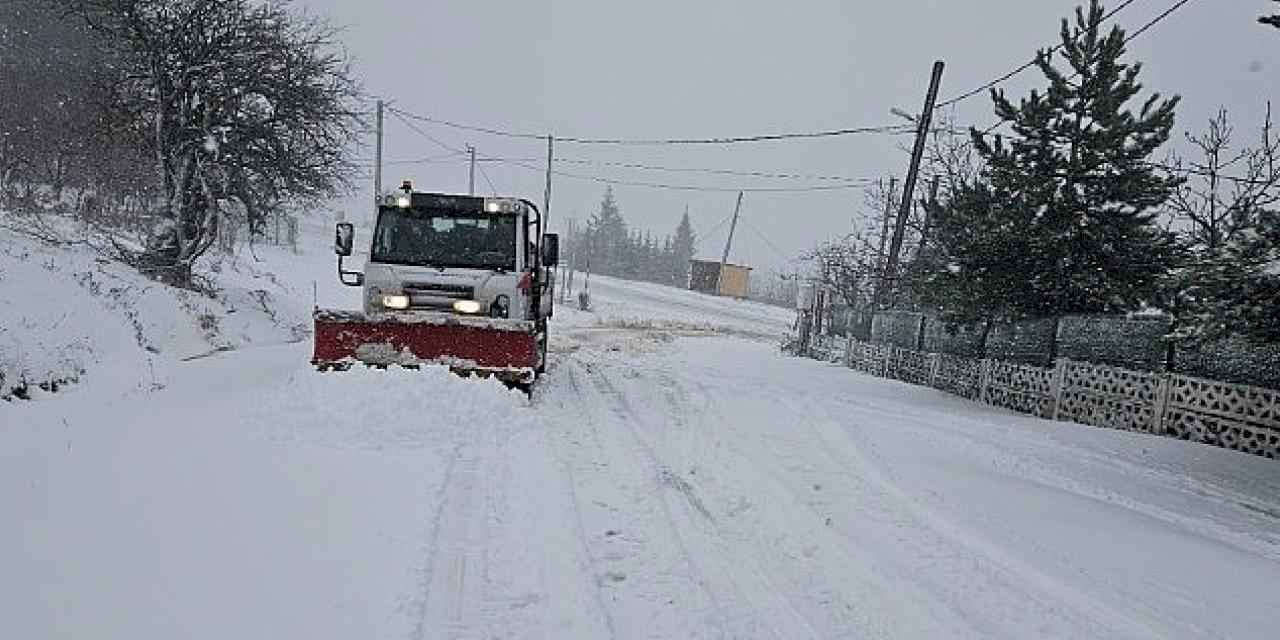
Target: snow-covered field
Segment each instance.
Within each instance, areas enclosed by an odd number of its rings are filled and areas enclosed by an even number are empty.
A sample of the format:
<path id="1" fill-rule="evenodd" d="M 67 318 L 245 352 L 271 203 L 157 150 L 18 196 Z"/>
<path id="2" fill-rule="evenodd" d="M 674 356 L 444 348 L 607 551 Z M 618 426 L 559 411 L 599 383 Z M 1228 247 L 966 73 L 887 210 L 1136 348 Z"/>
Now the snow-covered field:
<path id="1" fill-rule="evenodd" d="M 307 364 L 309 344 L 257 333 L 205 358 L 173 346 L 151 355 L 163 384 L 147 385 L 146 357 L 89 367 L 80 384 L 33 401 L 0 405 L 0 638 L 1196 638 L 1275 638 L 1280 592 L 1280 470 L 1275 462 L 1173 440 L 1037 420 L 822 363 L 783 357 L 775 345 L 792 320 L 786 310 L 592 276 L 593 314 L 561 306 L 553 323 L 552 368 L 531 399 L 491 382 L 459 379 L 437 369 L 315 373 Z M 250 291 L 270 281 L 276 317 L 305 317 L 315 294 L 322 306 L 353 307 L 359 294 L 336 283 L 327 235 L 318 233 L 300 255 L 269 247 L 224 275 L 229 287 Z M 88 335 L 97 353 L 140 353 L 127 326 Z M 45 277 L 31 260 L 28 284 Z M 19 297 L 6 277 L 0 295 Z"/>

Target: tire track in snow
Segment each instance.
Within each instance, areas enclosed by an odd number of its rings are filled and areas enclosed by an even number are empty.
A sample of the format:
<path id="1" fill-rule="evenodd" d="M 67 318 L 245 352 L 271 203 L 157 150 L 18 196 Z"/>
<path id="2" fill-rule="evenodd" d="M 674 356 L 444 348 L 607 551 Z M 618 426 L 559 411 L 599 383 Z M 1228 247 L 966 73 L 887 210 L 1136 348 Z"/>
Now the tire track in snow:
<path id="1" fill-rule="evenodd" d="M 708 509 L 691 484 L 676 476 L 680 481 L 679 487 L 695 509 L 705 516 L 707 521 L 701 529 L 692 528 L 692 535 L 700 536 L 702 545 L 712 551 L 703 555 L 705 561 L 731 582 L 748 602 L 746 609 L 754 613 L 751 637 L 760 637 L 765 625 L 773 638 L 792 638 L 802 635 L 812 638 L 831 637 L 830 633 L 820 633 L 762 567 L 760 562 L 761 550 L 753 546 L 744 547 L 742 537 L 738 536 Z M 692 475 L 698 463 L 706 463 L 710 457 L 704 435 L 695 428 L 706 426 L 705 420 L 694 419 L 705 417 L 711 408 L 711 398 L 704 393 L 701 404 L 691 417 L 688 413 L 694 401 L 673 374 L 665 370 L 658 373 L 657 379 L 667 406 L 667 413 L 683 442 L 678 444 L 676 455 L 690 458 Z M 650 443 L 647 447 L 657 455 L 657 447 Z"/>
<path id="2" fill-rule="evenodd" d="M 718 522 L 713 543 L 721 550 L 717 558 L 733 560 L 736 578 L 752 596 L 755 607 L 791 624 L 779 637 L 794 637 L 801 628 L 816 638 L 839 637 L 874 638 L 980 636 L 970 629 L 958 632 L 963 625 L 926 594 L 909 588 L 908 576 L 886 574 L 874 557 L 860 552 L 830 529 L 831 521 L 812 507 L 813 494 L 797 488 L 774 470 L 780 460 L 803 460 L 790 455 L 786 446 L 766 446 L 767 456 L 759 457 L 749 443 L 758 437 L 737 420 L 720 410 L 715 391 L 702 381 L 698 383 L 706 417 L 698 421 L 699 433 L 717 433 L 714 446 L 728 452 L 703 457 L 701 463 L 714 466 L 698 477 L 723 476 L 730 482 L 723 490 L 722 502 L 732 505 Z M 678 375 L 665 371 L 659 376 L 677 410 L 682 403 Z M 903 613 L 897 603 L 904 600 L 913 602 L 913 612 Z M 928 607 L 932 615 L 922 621 L 920 608 Z M 738 390 L 729 388 L 724 395 L 733 399 Z M 773 427 L 774 421 L 746 422 Z M 768 507 L 757 513 L 755 502 Z M 792 430 L 787 431 L 792 442 L 798 440 Z"/>
<path id="3" fill-rule="evenodd" d="M 588 546 L 599 550 L 591 555 L 620 568 L 631 567 L 630 572 L 606 571 L 599 577 L 619 631 L 644 629 L 646 634 L 689 635 L 711 622 L 717 638 L 737 637 L 726 630 L 727 619 L 720 601 L 684 541 L 666 500 L 659 470 L 638 441 L 627 444 L 616 436 L 632 439 L 629 422 L 639 419 L 605 379 L 600 363 L 585 361 L 576 355 L 565 367 L 572 370 L 575 381 L 587 379 L 590 384 L 577 386 L 584 418 L 572 422 L 589 427 L 587 450 L 573 456 L 580 472 L 574 477 L 583 482 L 577 486 L 587 490 L 591 515 L 583 517 L 606 529 L 602 540 L 588 533 Z M 600 426 L 611 427 L 608 434 L 601 433 Z M 689 597 L 700 594 L 702 603 Z M 581 450 L 584 443 L 579 439 L 576 446 Z M 684 571 L 671 571 L 679 565 Z M 662 525 L 654 529 L 655 519 Z"/>
<path id="4" fill-rule="evenodd" d="M 600 394 L 613 401 L 613 410 L 637 447 L 649 463 L 649 473 L 654 477 L 654 492 L 666 524 L 685 564 L 715 608 L 720 627 L 721 637 L 727 637 L 726 623 L 728 619 L 723 606 L 716 594 L 711 588 L 705 573 L 690 551 L 682 533 L 674 518 L 662 488 L 672 484 L 664 480 L 672 474 L 669 469 L 662 465 L 654 450 L 637 434 L 634 423 L 643 420 L 626 398 L 608 379 L 605 375 L 599 375 L 592 380 Z M 704 507 L 702 511 L 709 516 Z M 686 499 L 691 497 L 685 492 Z"/>
<path id="5" fill-rule="evenodd" d="M 424 640 L 427 626 L 427 607 L 435 567 L 436 553 L 447 496 L 453 480 L 454 471 L 461 452 L 461 446 L 459 442 L 450 453 L 441 485 L 433 497 L 433 502 L 436 506 L 431 520 L 431 532 L 426 549 L 426 560 L 422 573 L 419 599 L 415 602 L 416 616 L 415 626 L 411 636 L 412 640 Z"/>
<path id="6" fill-rule="evenodd" d="M 432 534 L 419 624 L 414 631 L 414 640 L 424 640 L 429 630 L 447 638 L 471 637 L 472 630 L 486 620 L 483 615 L 484 577 L 487 572 L 487 549 L 485 532 L 489 499 L 483 471 L 486 465 L 483 453 L 489 451 L 491 443 L 464 443 L 458 444 L 450 461 L 445 483 L 437 497 L 437 507 Z"/>
<path id="7" fill-rule="evenodd" d="M 580 501 L 576 487 L 577 480 L 572 463 L 567 460 L 557 446 L 553 445 L 552 449 L 556 456 L 556 460 L 567 476 L 567 485 L 574 515 L 575 532 L 583 555 L 586 558 L 593 577 L 601 575 L 599 559 L 592 554 L 588 541 Z M 617 630 L 613 616 L 606 605 L 599 580 L 593 580 L 593 593 L 595 603 L 604 618 L 609 634 L 609 638 L 617 638 Z M 578 371 L 573 367 L 566 367 L 565 375 L 573 392 L 572 397 L 581 397 L 582 391 L 578 378 Z"/>

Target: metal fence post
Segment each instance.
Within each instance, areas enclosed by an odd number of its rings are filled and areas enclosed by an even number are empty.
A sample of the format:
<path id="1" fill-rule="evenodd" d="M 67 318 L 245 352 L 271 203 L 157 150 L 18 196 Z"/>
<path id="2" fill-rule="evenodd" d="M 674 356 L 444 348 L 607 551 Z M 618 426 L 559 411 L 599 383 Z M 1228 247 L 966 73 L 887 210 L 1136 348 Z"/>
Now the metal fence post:
<path id="1" fill-rule="evenodd" d="M 1065 358 L 1060 358 L 1055 361 L 1055 370 L 1053 380 L 1051 384 L 1051 391 L 1053 395 L 1054 405 L 1052 413 L 1052 420 L 1057 421 L 1059 417 L 1066 378 L 1067 369 L 1070 365 L 1070 361 Z"/>

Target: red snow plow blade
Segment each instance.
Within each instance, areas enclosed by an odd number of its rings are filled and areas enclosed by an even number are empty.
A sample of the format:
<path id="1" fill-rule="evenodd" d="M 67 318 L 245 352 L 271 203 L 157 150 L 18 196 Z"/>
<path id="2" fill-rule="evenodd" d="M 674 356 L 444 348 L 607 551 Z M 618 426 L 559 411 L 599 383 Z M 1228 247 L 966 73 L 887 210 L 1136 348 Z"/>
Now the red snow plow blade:
<path id="1" fill-rule="evenodd" d="M 538 359 L 538 346 L 533 323 L 524 321 L 461 316 L 441 313 L 420 312 L 377 314 L 368 315 L 357 312 L 317 310 L 314 315 L 314 352 L 312 363 L 321 369 L 344 369 L 357 362 L 375 366 L 399 365 L 404 366 L 445 365 L 458 372 L 490 375 L 509 382 L 530 383 L 534 380 Z"/>

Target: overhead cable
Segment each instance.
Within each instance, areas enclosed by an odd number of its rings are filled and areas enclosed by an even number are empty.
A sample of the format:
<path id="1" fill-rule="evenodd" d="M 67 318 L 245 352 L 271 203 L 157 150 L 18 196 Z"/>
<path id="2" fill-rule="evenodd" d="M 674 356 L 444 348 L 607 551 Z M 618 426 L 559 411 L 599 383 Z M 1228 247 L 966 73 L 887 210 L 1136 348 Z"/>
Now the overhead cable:
<path id="1" fill-rule="evenodd" d="M 980 86 L 948 99 L 938 102 L 935 106 L 936 111 L 963 101 L 987 91 L 1009 80 L 1036 65 L 1041 55 L 1038 51 L 1035 57 L 1010 71 Z M 1102 17 L 1102 22 L 1106 21 L 1134 3 L 1137 0 L 1126 0 Z M 1060 50 L 1064 45 L 1056 44 L 1045 52 L 1050 56 Z M 1077 40 L 1083 33 L 1076 35 L 1072 42 Z"/>
<path id="2" fill-rule="evenodd" d="M 1164 11 L 1125 38 L 1123 43 L 1128 44 L 1190 2 L 1192 0 L 1179 0 Z M 988 134 L 1008 121 L 1001 120 L 982 131 L 983 135 Z M 1108 18 L 1135 0 L 1130 0 L 1108 14 Z M 1051 49 L 1050 53 L 1055 52 L 1063 47 L 1058 45 Z M 1079 76 L 1078 70 L 1068 79 L 1073 79 Z M 1034 64 L 1034 59 L 1026 68 Z M 1077 40 L 1081 34 L 1077 34 Z"/>
<path id="3" fill-rule="evenodd" d="M 633 139 L 623 138 L 598 138 L 548 135 L 524 132 L 517 132 L 461 123 L 417 114 L 394 108 L 387 109 L 402 117 L 458 129 L 511 138 L 544 141 L 550 137 L 554 142 L 589 145 L 713 145 L 821 138 L 868 134 L 908 134 L 914 132 L 914 127 L 896 124 L 834 129 L 828 130 L 721 137 Z"/>

